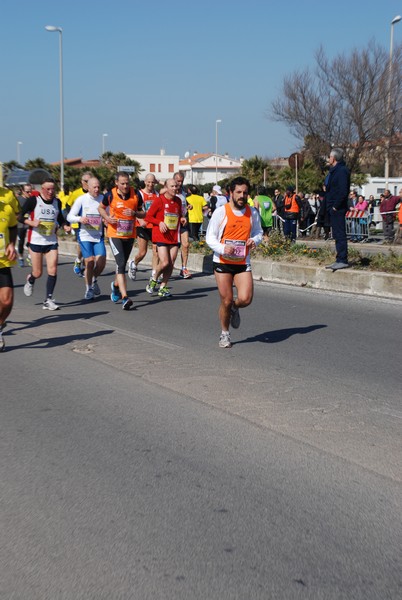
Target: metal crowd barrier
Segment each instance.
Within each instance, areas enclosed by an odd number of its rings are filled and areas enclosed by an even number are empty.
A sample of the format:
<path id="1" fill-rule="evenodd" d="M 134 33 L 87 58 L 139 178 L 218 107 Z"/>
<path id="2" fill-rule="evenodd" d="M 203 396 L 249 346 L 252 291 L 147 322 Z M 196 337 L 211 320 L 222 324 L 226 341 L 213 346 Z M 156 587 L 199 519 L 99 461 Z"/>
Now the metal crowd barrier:
<path id="1" fill-rule="evenodd" d="M 346 212 L 346 232 L 347 238 L 351 241 L 368 241 L 369 236 L 370 215 L 368 211 L 360 210 L 350 210 Z"/>

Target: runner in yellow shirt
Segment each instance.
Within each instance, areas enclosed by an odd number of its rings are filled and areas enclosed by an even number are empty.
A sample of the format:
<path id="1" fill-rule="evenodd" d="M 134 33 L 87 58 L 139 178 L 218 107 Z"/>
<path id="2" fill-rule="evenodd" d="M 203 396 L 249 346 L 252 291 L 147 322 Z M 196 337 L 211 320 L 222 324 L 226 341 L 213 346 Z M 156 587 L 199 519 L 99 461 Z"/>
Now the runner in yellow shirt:
<path id="1" fill-rule="evenodd" d="M 11 270 L 11 266 L 15 264 L 16 255 L 15 244 L 17 236 L 17 218 L 12 203 L 6 203 L 3 198 L 0 198 L 0 352 L 4 351 L 5 347 L 5 342 L 3 336 L 3 330 L 6 319 L 10 314 L 12 309 L 14 296 L 13 291 L 13 282 Z"/>
<path id="2" fill-rule="evenodd" d="M 201 227 L 203 222 L 204 214 L 208 209 L 206 200 L 199 193 L 198 188 L 194 185 L 190 185 L 189 188 L 190 194 L 187 198 L 187 203 L 192 207 L 188 209 L 188 216 L 190 228 L 190 235 L 194 240 L 198 241 Z"/>

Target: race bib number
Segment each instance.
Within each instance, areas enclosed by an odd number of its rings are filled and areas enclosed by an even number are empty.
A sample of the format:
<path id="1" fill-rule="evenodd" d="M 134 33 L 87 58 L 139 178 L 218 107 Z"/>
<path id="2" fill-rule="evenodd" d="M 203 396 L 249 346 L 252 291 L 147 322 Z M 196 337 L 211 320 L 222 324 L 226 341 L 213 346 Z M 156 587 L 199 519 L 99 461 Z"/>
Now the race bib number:
<path id="1" fill-rule="evenodd" d="M 271 203 L 269 202 L 263 202 L 264 209 L 267 210 L 271 207 Z"/>
<path id="2" fill-rule="evenodd" d="M 131 236 L 133 232 L 134 224 L 134 220 L 118 219 L 117 228 L 117 235 L 120 236 Z"/>
<path id="3" fill-rule="evenodd" d="M 227 239 L 223 241 L 225 245 L 228 245 L 234 248 L 234 254 L 225 254 L 223 255 L 225 259 L 235 262 L 244 260 L 246 256 L 246 241 L 242 240 L 231 240 Z"/>
<path id="4" fill-rule="evenodd" d="M 37 232 L 41 235 L 45 237 L 51 236 L 53 234 L 55 225 L 54 220 L 40 220 L 39 224 L 37 228 Z"/>
<path id="5" fill-rule="evenodd" d="M 0 233 L 0 258 L 3 258 L 5 255 L 6 248 L 5 237 L 3 233 Z"/>
<path id="6" fill-rule="evenodd" d="M 179 217 L 177 214 L 165 212 L 164 217 L 164 222 L 168 228 L 168 229 L 173 230 L 177 230 L 178 227 Z"/>
<path id="7" fill-rule="evenodd" d="M 90 230 L 92 230 L 99 231 L 102 221 L 101 215 L 97 214 L 87 214 L 85 215 L 88 221 L 87 225 L 86 223 L 86 228 Z"/>

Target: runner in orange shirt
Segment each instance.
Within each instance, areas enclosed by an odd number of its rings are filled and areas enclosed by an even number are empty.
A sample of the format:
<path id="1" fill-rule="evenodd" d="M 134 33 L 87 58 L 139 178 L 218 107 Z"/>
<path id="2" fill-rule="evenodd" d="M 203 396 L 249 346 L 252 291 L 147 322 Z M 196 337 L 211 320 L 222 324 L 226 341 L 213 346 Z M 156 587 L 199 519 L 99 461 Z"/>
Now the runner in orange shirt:
<path id="1" fill-rule="evenodd" d="M 124 172 L 118 172 L 116 179 L 116 186 L 109 193 L 105 195 L 98 209 L 100 214 L 108 225 L 107 232 L 110 247 L 113 253 L 117 266 L 115 279 L 111 286 L 111 300 L 116 303 L 121 299 L 123 310 L 130 310 L 133 304 L 132 300 L 128 297 L 125 271 L 127 262 L 131 252 L 136 234 L 136 217 L 142 218 L 146 215 L 142 209 L 142 202 L 138 197 L 134 189 L 130 187 L 128 174 Z M 109 208 L 109 215 L 106 209 Z"/>
<path id="2" fill-rule="evenodd" d="M 248 197 L 250 186 L 248 180 L 243 177 L 236 177 L 230 184 L 230 199 L 228 203 L 216 209 L 213 213 L 207 229 L 206 242 L 214 252 L 213 261 L 213 268 L 221 300 L 219 314 L 222 330 L 219 342 L 220 348 L 228 348 L 232 346 L 229 329 L 229 325 L 236 329 L 240 326 L 240 318 L 239 309 L 247 306 L 252 302 L 253 294 L 253 283 L 250 260 L 250 250 L 255 248 L 262 240 L 263 233 L 258 210 L 248 205 Z M 237 290 L 237 299 L 233 295 L 233 284 Z"/>

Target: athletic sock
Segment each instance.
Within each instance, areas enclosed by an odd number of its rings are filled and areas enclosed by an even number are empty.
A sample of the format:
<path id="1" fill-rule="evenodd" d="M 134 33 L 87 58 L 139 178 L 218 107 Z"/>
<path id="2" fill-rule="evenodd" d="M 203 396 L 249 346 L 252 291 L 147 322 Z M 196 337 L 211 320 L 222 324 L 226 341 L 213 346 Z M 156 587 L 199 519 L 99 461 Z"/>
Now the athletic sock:
<path id="1" fill-rule="evenodd" d="M 46 284 L 46 297 L 48 298 L 52 298 L 57 279 L 57 275 L 48 275 L 47 281 Z"/>

